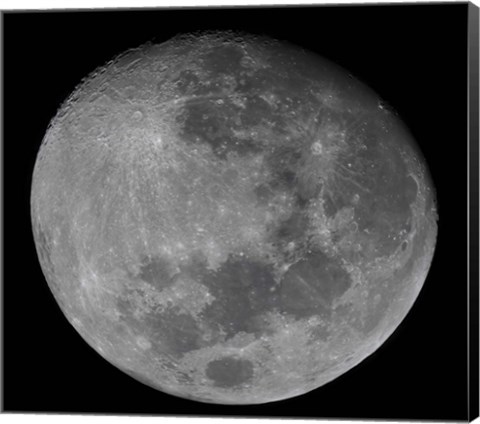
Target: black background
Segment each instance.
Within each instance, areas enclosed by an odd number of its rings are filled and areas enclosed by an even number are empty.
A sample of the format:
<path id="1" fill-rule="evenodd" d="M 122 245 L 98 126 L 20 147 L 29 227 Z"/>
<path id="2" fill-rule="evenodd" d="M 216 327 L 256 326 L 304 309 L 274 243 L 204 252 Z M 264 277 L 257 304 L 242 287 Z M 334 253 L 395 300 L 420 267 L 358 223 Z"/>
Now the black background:
<path id="1" fill-rule="evenodd" d="M 4 13 L 4 327 L 4 408 L 8 411 L 56 411 L 60 412 L 244 416 L 458 420 L 466 418 L 467 408 L 466 162 L 467 4 L 451 5 L 328 6 L 303 8 L 118 11 L 59 13 Z M 289 400 L 254 406 L 223 406 L 190 401 L 164 394 L 138 382 L 108 363 L 83 341 L 63 316 L 48 288 L 39 266 L 32 237 L 29 210 L 30 183 L 36 154 L 49 122 L 60 104 L 83 77 L 119 53 L 155 37 L 161 42 L 178 33 L 203 29 L 237 29 L 265 34 L 290 41 L 315 51 L 343 66 L 369 85 L 397 110 L 419 143 L 429 165 L 437 190 L 440 220 L 437 248 L 429 276 L 412 310 L 399 328 L 382 347 L 355 368 L 332 382 L 312 392 Z"/>

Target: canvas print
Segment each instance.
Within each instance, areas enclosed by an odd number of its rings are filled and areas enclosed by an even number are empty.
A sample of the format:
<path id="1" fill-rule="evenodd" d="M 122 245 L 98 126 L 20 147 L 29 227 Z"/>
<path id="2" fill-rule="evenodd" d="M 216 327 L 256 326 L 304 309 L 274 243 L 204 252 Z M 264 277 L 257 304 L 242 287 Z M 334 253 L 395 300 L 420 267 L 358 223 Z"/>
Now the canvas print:
<path id="1" fill-rule="evenodd" d="M 32 153 L 29 192 L 29 225 L 39 278 L 29 284 L 42 285 L 70 337 L 103 364 L 134 388 L 197 408 L 263 408 L 317 395 L 339 381 L 377 353 L 401 327 L 427 282 L 441 234 L 442 204 L 437 199 L 441 181 L 431 170 L 431 144 L 445 141 L 422 138 L 418 123 L 382 84 L 409 85 L 385 71 L 380 81 L 361 73 L 362 53 L 350 62 L 342 58 L 342 42 L 314 36 L 314 30 L 298 38 L 263 19 L 268 16 L 285 18 L 290 9 L 278 7 L 269 9 L 204 9 L 151 11 L 145 25 L 149 28 L 153 19 L 172 20 L 168 31 L 123 38 L 109 51 L 107 38 L 98 38 L 97 57 L 89 57 L 85 71 L 73 86 L 67 84 Z M 291 14 L 341 17 L 342 9 L 291 8 Z M 114 11 L 87 17 L 77 11 L 77 22 L 108 22 L 110 13 L 134 17 L 135 11 Z M 174 24 L 197 13 L 197 19 L 217 14 L 203 25 Z M 370 10 L 385 23 L 394 11 Z M 266 27 L 237 24 L 249 16 Z M 80 354 L 75 362 L 67 360 L 61 367 L 66 372 L 83 358 Z M 345 12 L 353 22 L 356 12 L 367 16 L 368 9 Z M 332 44 L 337 56 L 315 46 Z M 377 72 L 381 62 L 382 49 L 375 51 Z M 399 360 L 389 367 L 410 367 Z M 404 350 L 415 342 L 403 339 Z M 341 31 L 355 38 L 351 27 Z M 94 373 L 88 379 L 96 385 Z M 131 28 L 141 27 L 141 19 Z"/>

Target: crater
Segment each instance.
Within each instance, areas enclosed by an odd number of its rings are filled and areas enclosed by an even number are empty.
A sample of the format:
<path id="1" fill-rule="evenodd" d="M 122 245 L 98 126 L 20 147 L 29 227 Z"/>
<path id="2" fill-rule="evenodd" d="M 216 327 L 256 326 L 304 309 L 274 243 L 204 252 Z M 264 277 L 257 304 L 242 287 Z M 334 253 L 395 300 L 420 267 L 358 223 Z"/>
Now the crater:
<path id="1" fill-rule="evenodd" d="M 215 386 L 226 388 L 232 388 L 246 383 L 253 379 L 254 369 L 252 362 L 248 360 L 240 358 L 236 358 L 231 356 L 227 356 L 222 358 L 214 360 L 207 364 L 205 374 L 209 379 L 213 381 Z"/>
<path id="2" fill-rule="evenodd" d="M 185 95 L 199 85 L 200 81 L 196 73 L 189 69 L 181 71 L 178 78 L 173 81 L 178 91 L 181 95 Z M 160 86 L 159 91 L 163 90 Z"/>
<path id="3" fill-rule="evenodd" d="M 144 116 L 141 110 L 135 110 L 132 114 L 131 116 L 134 121 L 138 121 L 142 120 L 143 116 Z"/>

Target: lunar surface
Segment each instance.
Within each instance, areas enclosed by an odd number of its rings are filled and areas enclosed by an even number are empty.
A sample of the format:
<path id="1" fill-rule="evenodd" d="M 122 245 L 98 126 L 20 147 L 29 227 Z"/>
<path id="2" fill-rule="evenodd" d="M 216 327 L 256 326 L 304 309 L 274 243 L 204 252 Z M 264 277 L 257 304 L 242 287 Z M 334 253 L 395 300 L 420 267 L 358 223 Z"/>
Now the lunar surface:
<path id="1" fill-rule="evenodd" d="M 37 156 L 31 191 L 32 229 L 41 266 L 52 293 L 72 326 L 102 357 L 136 379 L 158 390 L 197 401 L 224 404 L 256 404 L 286 399 L 316 389 L 351 369 L 382 345 L 407 314 L 425 281 L 434 251 L 437 233 L 435 191 L 424 159 L 401 119 L 372 91 L 341 68 L 301 48 L 283 42 L 244 34 L 221 32 L 178 36 L 162 44 L 150 43 L 124 53 L 87 77 L 63 104 L 49 126 Z"/>

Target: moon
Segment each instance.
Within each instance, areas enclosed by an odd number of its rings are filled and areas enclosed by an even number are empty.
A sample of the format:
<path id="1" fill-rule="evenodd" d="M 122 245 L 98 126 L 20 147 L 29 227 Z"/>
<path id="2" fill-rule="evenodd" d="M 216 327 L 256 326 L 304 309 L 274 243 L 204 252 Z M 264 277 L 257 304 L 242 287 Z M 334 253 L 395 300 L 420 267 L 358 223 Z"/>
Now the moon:
<path id="1" fill-rule="evenodd" d="M 160 391 L 196 401 L 221 404 L 257 404 L 287 399 L 314 390 L 347 372 L 380 347 L 407 315 L 424 283 L 434 254 L 437 232 L 436 192 L 423 156 L 401 118 L 377 94 L 333 62 L 283 41 L 231 31 L 181 35 L 161 44 L 148 43 L 120 55 L 85 78 L 59 109 L 47 130 L 36 159 L 31 188 L 32 228 L 39 260 L 47 282 L 64 315 L 84 340 L 109 362 L 136 379 Z"/>

